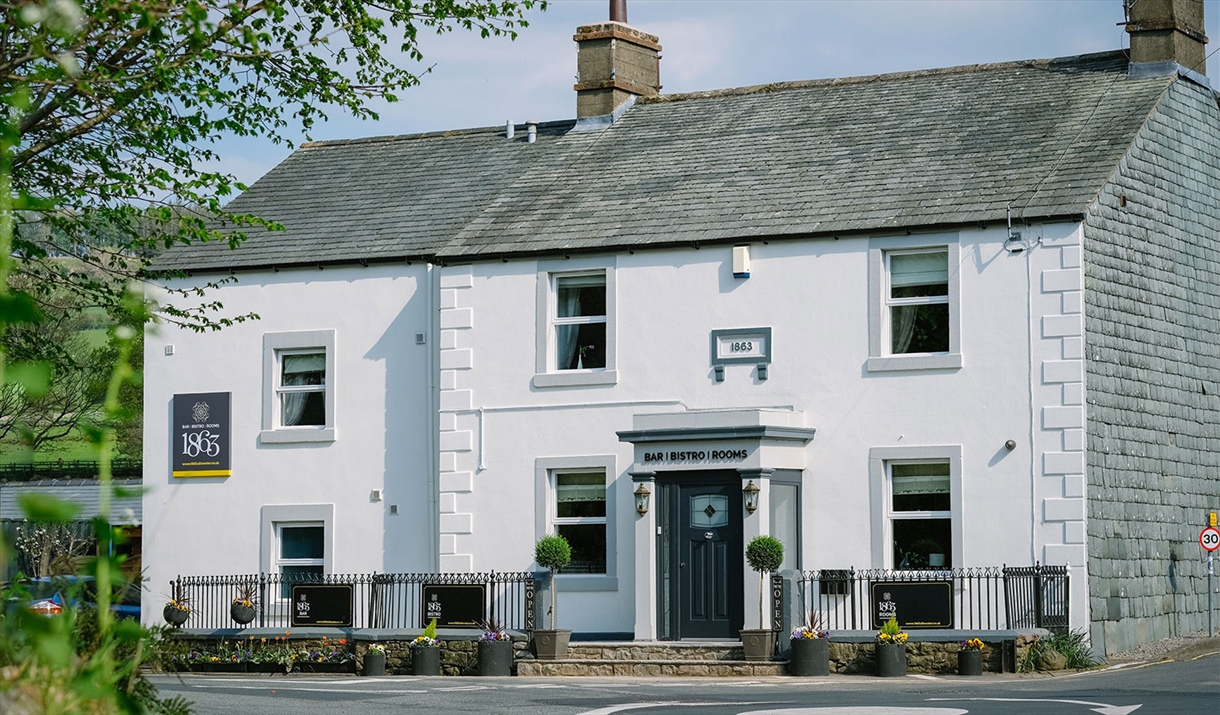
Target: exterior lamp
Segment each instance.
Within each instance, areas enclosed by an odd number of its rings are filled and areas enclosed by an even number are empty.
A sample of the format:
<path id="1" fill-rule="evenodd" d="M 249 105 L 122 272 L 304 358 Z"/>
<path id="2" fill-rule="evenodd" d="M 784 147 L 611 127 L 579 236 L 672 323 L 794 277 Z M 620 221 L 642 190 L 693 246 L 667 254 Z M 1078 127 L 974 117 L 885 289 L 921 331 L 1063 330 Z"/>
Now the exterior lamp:
<path id="1" fill-rule="evenodd" d="M 760 488 L 755 483 L 751 479 L 743 489 L 744 503 L 744 507 L 748 514 L 753 514 L 758 508 Z"/>
<path id="2" fill-rule="evenodd" d="M 649 511 L 650 491 L 644 483 L 640 483 L 638 487 L 634 492 L 636 510 L 639 515 L 643 516 Z"/>

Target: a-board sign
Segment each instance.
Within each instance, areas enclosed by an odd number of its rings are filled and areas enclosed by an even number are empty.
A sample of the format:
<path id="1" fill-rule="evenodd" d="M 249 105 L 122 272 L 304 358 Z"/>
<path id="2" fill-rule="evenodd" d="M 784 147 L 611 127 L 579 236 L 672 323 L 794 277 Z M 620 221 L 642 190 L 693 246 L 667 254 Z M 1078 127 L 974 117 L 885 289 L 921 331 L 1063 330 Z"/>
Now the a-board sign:
<path id="1" fill-rule="evenodd" d="M 423 611 L 422 615 L 424 625 L 436 618 L 438 626 L 458 628 L 480 628 L 486 617 L 485 610 L 485 586 L 481 584 L 426 584 L 422 586 Z"/>
<path id="2" fill-rule="evenodd" d="M 216 393 L 174 394 L 172 406 L 172 476 L 176 478 L 199 477 L 227 477 L 231 475 L 230 452 L 230 392 Z"/>
<path id="3" fill-rule="evenodd" d="M 953 587 L 950 581 L 927 581 L 923 582 L 871 582 L 872 627 L 877 630 L 892 617 L 896 617 L 900 627 L 907 629 L 953 629 Z"/>
<path id="4" fill-rule="evenodd" d="M 295 627 L 302 626 L 320 626 L 351 627 L 353 623 L 353 584 L 297 584 L 291 586 L 291 625 Z"/>

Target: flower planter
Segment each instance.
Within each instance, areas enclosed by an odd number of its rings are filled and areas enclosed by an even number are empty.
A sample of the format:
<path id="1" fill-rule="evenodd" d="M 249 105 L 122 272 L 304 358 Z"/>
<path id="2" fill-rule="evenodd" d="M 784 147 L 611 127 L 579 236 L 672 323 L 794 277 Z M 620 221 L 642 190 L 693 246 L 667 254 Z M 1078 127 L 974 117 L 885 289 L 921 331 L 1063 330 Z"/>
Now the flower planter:
<path id="1" fill-rule="evenodd" d="M 534 630 L 534 643 L 535 653 L 538 659 L 547 660 L 566 659 L 571 630 Z"/>
<path id="2" fill-rule="evenodd" d="M 320 662 L 298 661 L 294 666 L 294 672 L 303 673 L 330 674 L 355 674 L 355 661 L 341 662 Z"/>
<path id="3" fill-rule="evenodd" d="M 504 640 L 495 640 L 493 641 L 480 641 L 478 645 L 478 675 L 483 676 L 512 676 L 513 646 L 512 641 Z"/>
<path id="4" fill-rule="evenodd" d="M 775 631 L 768 629 L 742 629 L 739 634 L 744 648 L 745 660 L 750 661 L 768 661 L 772 659 L 774 653 L 777 640 Z"/>
<path id="5" fill-rule="evenodd" d="M 876 674 L 881 677 L 901 677 L 906 675 L 907 666 L 906 661 L 905 644 L 895 643 L 887 643 L 877 642 L 876 647 Z"/>
<path id="6" fill-rule="evenodd" d="M 180 627 L 186 622 L 190 615 L 190 611 L 184 611 L 168 604 L 164 607 L 163 614 L 164 620 L 173 627 Z"/>
<path id="7" fill-rule="evenodd" d="M 811 639 L 807 638 L 793 638 L 791 642 L 791 654 L 787 672 L 794 676 L 824 676 L 829 675 L 829 644 L 828 639 L 824 638 Z"/>
<path id="8" fill-rule="evenodd" d="M 190 672 L 197 673 L 242 673 L 247 672 L 247 663 L 223 662 L 202 662 L 191 664 L 189 668 Z"/>
<path id="9" fill-rule="evenodd" d="M 411 649 L 411 674 L 417 676 L 436 676 L 441 674 L 440 663 L 440 648 L 436 646 L 429 647 L 425 646 Z"/>
<path id="10" fill-rule="evenodd" d="M 251 662 L 246 664 L 247 668 L 246 672 L 252 673 L 275 674 L 284 674 L 288 672 L 288 668 L 285 664 L 272 662 L 263 662 L 257 663 Z"/>
<path id="11" fill-rule="evenodd" d="M 258 613 L 253 606 L 247 606 L 236 602 L 231 604 L 230 614 L 232 619 L 240 625 L 246 625 L 252 622 Z"/>
<path id="12" fill-rule="evenodd" d="M 373 650 L 368 650 L 364 655 L 363 664 L 361 674 L 364 676 L 385 676 L 386 657 L 384 652 Z"/>
<path id="13" fill-rule="evenodd" d="M 958 663 L 958 674 L 964 676 L 981 676 L 983 668 L 982 650 L 960 650 L 957 655 Z"/>

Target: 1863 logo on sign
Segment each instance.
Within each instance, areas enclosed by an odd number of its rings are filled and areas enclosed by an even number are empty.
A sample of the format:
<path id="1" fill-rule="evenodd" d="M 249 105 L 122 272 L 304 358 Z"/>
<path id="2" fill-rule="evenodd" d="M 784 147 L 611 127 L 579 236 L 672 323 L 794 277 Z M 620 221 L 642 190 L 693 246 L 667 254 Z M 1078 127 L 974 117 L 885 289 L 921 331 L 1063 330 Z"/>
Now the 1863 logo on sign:
<path id="1" fill-rule="evenodd" d="M 301 594 L 297 603 L 296 604 L 296 612 L 297 618 L 308 618 L 311 606 L 310 605 L 305 594 Z"/>
<path id="2" fill-rule="evenodd" d="M 437 594 L 432 594 L 430 599 L 426 604 L 426 620 L 436 619 L 440 620 L 442 617 L 442 604 L 439 602 Z"/>
<path id="3" fill-rule="evenodd" d="M 897 609 L 897 603 L 893 600 L 890 592 L 884 592 L 881 599 L 877 602 L 878 614 L 878 619 L 882 622 L 888 621 L 891 617 L 896 617 Z"/>

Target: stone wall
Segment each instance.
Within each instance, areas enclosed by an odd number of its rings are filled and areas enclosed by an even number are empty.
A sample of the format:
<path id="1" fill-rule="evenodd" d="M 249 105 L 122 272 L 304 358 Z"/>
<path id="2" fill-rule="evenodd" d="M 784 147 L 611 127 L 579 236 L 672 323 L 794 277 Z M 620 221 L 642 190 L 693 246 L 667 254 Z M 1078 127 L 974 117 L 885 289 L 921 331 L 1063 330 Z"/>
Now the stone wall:
<path id="1" fill-rule="evenodd" d="M 1220 111 L 1212 92 L 1187 79 L 1179 79 L 1167 91 L 1085 219 L 1085 328 L 1087 407 L 1087 544 L 1092 644 L 1108 655 L 1146 642 L 1206 628 L 1206 566 L 1195 540 L 1208 511 L 1220 510 Z"/>
<path id="2" fill-rule="evenodd" d="M 478 675 L 478 640 L 443 640 L 440 642 L 442 675 L 453 676 L 471 676 Z M 377 641 L 386 646 L 386 675 L 411 675 L 411 654 L 410 641 L 403 641 Z M 516 674 L 517 661 L 528 652 L 528 642 L 524 640 L 513 640 L 514 654 L 513 673 Z M 359 643 L 356 650 L 358 670 L 362 669 L 364 655 L 367 651 L 368 643 Z"/>
<path id="3" fill-rule="evenodd" d="M 910 641 L 906 644 L 907 668 L 909 673 L 933 674 L 951 674 L 957 672 L 957 653 L 961 648 L 958 642 L 919 642 Z M 832 640 L 829 645 L 831 673 L 868 675 L 876 673 L 875 642 L 836 642 Z M 984 671 L 1003 672 L 1002 653 L 999 643 L 987 643 L 984 649 L 983 664 Z M 1017 646 L 1017 663 L 1021 660 L 1030 646 L 1036 639 L 1031 636 L 1018 636 L 1016 640 Z"/>

